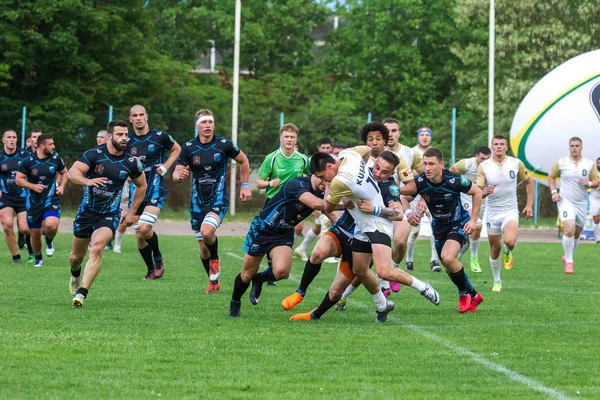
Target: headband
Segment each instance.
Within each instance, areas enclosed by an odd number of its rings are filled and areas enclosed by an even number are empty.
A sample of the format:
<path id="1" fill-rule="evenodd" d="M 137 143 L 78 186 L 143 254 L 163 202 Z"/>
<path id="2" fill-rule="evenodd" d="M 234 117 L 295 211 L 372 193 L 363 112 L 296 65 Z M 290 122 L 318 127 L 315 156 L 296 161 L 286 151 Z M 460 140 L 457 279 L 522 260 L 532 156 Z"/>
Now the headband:
<path id="1" fill-rule="evenodd" d="M 419 137 L 420 133 L 426 132 L 429 133 L 429 134 L 432 139 L 432 132 L 430 128 L 426 127 L 421 127 L 417 132 L 417 138 Z"/>
<path id="2" fill-rule="evenodd" d="M 214 117 L 211 115 L 202 115 L 204 116 L 200 116 L 196 122 L 196 125 L 204 121 L 208 121 L 209 120 L 213 122 L 214 122 Z"/>

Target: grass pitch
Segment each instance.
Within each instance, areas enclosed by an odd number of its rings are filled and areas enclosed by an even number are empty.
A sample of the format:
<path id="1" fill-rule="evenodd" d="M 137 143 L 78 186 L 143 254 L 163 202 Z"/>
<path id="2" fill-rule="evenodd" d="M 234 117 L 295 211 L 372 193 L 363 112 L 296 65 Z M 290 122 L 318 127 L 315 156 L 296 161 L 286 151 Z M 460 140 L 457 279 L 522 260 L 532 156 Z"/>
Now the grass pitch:
<path id="1" fill-rule="evenodd" d="M 296 288 L 304 264 L 295 258 L 291 279 L 264 289 L 260 304 L 254 308 L 244 297 L 240 319 L 229 319 L 227 313 L 233 279 L 240 270 L 243 238 L 219 238 L 223 270 L 221 292 L 216 295 L 204 295 L 207 279 L 199 260 L 197 245 L 193 237 L 160 237 L 167 268 L 163 280 L 143 282 L 145 271 L 132 236 L 126 236 L 123 254 L 105 253 L 103 268 L 81 310 L 71 309 L 68 258 L 71 236 L 63 234 L 56 237 L 56 254 L 37 270 L 30 264 L 12 265 L 5 245 L 1 246 L 0 398 L 231 398 L 352 398 L 503 399 L 516 396 L 529 399 L 556 398 L 600 398 L 600 323 L 597 252 L 600 246 L 585 244 L 577 250 L 574 275 L 563 275 L 560 244 L 518 244 L 513 271 L 502 271 L 504 292 L 492 294 L 487 245 L 482 243 L 480 261 L 484 271 L 481 275 L 469 274 L 472 282 L 485 298 L 476 314 L 458 315 L 456 289 L 445 275 L 428 271 L 429 243 L 418 242 L 414 275 L 431 283 L 441 294 L 441 305 L 435 308 L 413 289 L 404 287 L 391 297 L 397 305 L 386 324 L 376 324 L 373 301 L 363 288 L 354 293 L 345 312 L 330 311 L 320 321 L 292 322 L 279 303 Z M 336 266 L 326 263 L 304 299 L 292 312 L 304 312 L 318 306 L 333 277 Z"/>

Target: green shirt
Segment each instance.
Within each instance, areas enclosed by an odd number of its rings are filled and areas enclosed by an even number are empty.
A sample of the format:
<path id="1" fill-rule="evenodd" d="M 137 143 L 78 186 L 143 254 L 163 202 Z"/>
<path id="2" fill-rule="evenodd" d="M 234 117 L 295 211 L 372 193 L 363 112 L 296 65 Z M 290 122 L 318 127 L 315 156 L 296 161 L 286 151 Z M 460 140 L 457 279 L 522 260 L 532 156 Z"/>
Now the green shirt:
<path id="1" fill-rule="evenodd" d="M 309 166 L 309 160 L 307 156 L 301 153 L 295 151 L 290 157 L 286 157 L 280 148 L 268 155 L 263 162 L 259 171 L 259 177 L 264 180 L 269 180 L 280 179 L 280 184 L 276 187 L 267 187 L 266 196 L 269 200 L 283 187 L 284 183 L 296 177 L 300 177 L 304 175 L 310 175 Z"/>

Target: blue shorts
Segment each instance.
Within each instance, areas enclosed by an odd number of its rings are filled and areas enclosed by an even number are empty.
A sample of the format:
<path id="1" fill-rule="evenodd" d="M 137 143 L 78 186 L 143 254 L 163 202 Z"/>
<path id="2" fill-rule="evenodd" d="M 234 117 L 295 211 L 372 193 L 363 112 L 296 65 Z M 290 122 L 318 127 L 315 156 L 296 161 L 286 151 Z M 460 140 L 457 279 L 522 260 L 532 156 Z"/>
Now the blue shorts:
<path id="1" fill-rule="evenodd" d="M 143 202 L 140 206 L 136 211 L 135 215 L 140 216 L 143 212 L 146 206 L 151 206 L 156 207 L 162 210 L 166 197 L 168 191 L 164 187 L 159 185 L 155 185 L 147 189 Z M 128 205 L 130 208 L 133 198 L 133 191 L 130 191 L 130 196 L 128 201 Z"/>
<path id="2" fill-rule="evenodd" d="M 56 206 L 50 206 L 43 208 L 31 207 L 27 212 L 27 221 L 29 229 L 41 229 L 44 220 L 49 217 L 55 217 L 60 219 L 60 207 Z"/>
<path id="3" fill-rule="evenodd" d="M 78 213 L 73 223 L 73 235 L 78 238 L 86 239 L 91 237 L 94 231 L 98 230 L 99 228 L 106 227 L 112 230 L 113 235 L 114 234 L 119 224 L 121 214 L 119 209 L 119 212 L 114 214 L 100 214 L 89 211 L 85 211 Z"/>
<path id="4" fill-rule="evenodd" d="M 246 254 L 256 257 L 263 256 L 268 253 L 271 249 L 281 246 L 293 247 L 294 235 L 294 231 L 288 231 L 278 232 L 266 227 L 261 228 L 261 222 L 254 219 L 248 231 L 243 247 Z"/>

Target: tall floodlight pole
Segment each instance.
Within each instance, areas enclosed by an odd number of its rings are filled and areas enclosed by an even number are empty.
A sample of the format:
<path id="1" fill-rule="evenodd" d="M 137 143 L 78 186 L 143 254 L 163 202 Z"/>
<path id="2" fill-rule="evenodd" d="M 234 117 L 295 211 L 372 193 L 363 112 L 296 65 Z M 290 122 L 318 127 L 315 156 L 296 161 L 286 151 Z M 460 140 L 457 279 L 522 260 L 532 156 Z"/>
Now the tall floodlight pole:
<path id="1" fill-rule="evenodd" d="M 236 0 L 235 13 L 235 24 L 234 47 L 234 61 L 233 84 L 232 122 L 232 142 L 237 145 L 238 123 L 239 86 L 239 69 L 240 47 L 241 8 L 241 0 Z M 230 192 L 230 211 L 231 215 L 235 215 L 236 195 L 236 184 L 237 172 L 235 160 L 231 159 Z"/>
<path id="2" fill-rule="evenodd" d="M 494 0 L 490 0 L 489 30 L 489 75 L 488 82 L 489 80 L 488 97 L 488 143 L 490 147 L 494 135 L 494 67 L 495 59 L 494 55 L 495 51 L 495 4 Z"/>

